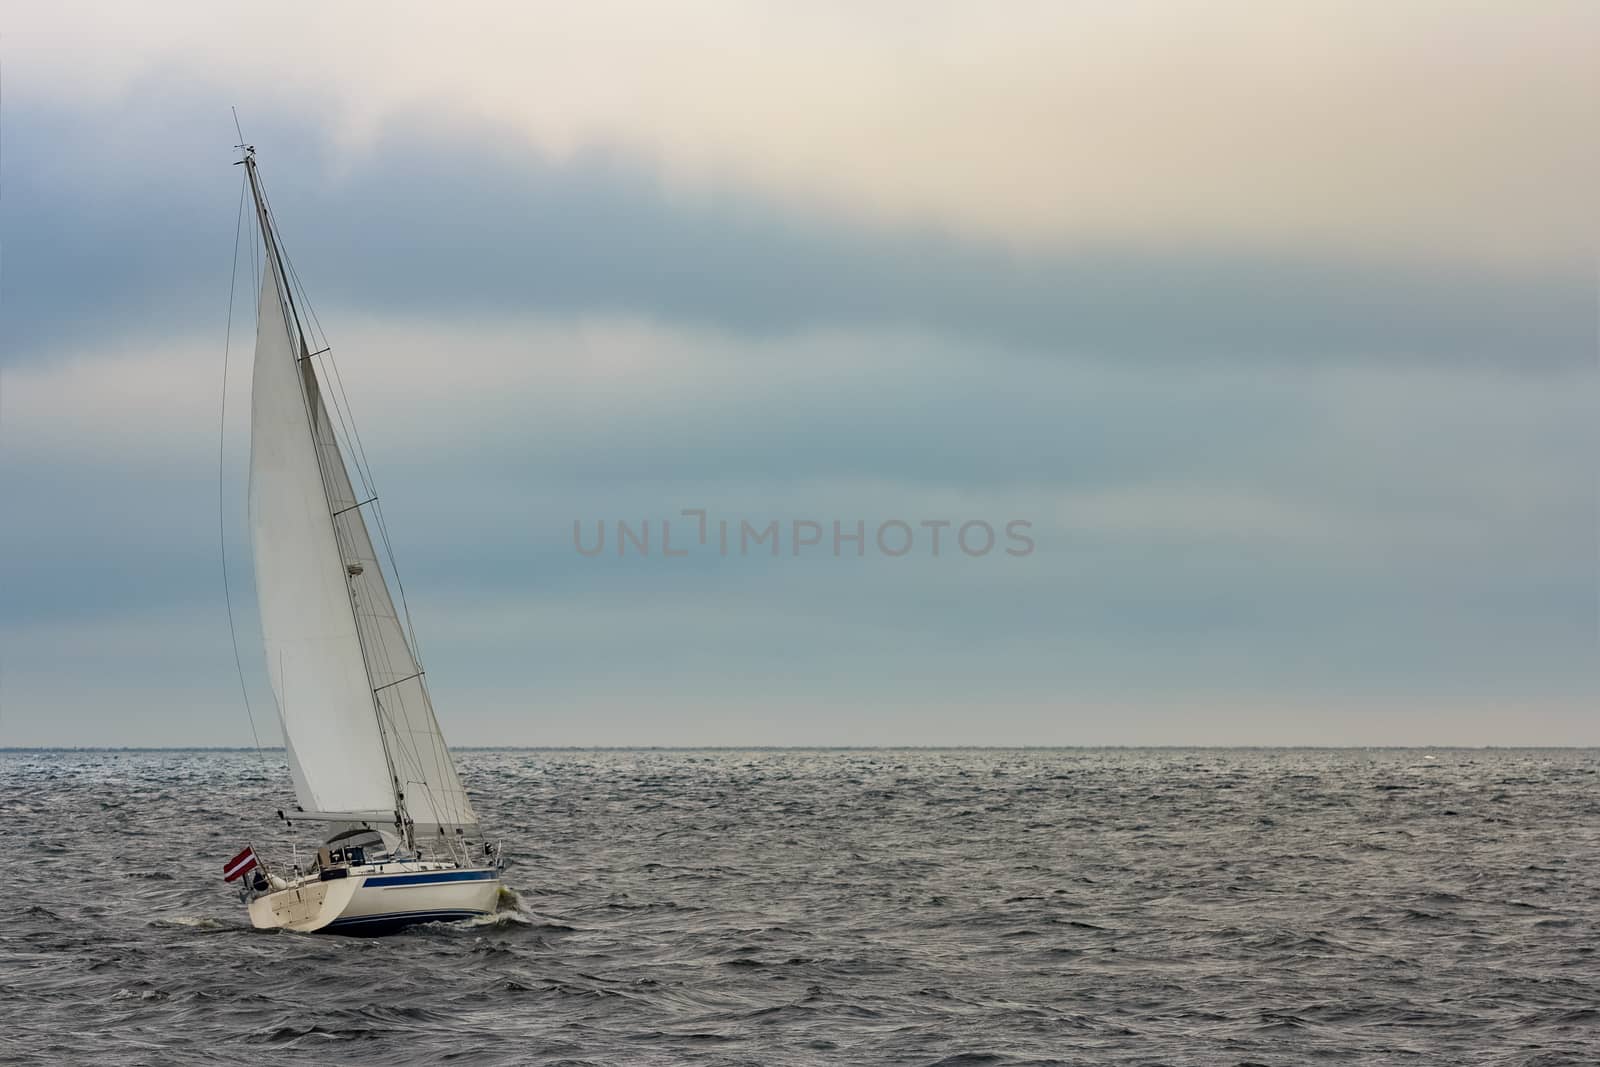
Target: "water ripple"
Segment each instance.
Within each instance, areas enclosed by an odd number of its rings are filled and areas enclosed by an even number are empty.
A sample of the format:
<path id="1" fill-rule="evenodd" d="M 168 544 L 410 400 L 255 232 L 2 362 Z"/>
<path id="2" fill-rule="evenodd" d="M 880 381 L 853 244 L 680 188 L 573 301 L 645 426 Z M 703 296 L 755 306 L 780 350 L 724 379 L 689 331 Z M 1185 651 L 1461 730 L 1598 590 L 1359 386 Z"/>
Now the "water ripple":
<path id="1" fill-rule="evenodd" d="M 694 751 L 465 751 L 464 777 L 512 860 L 500 915 L 371 941 L 255 932 L 217 870 L 245 840 L 274 855 L 291 846 L 266 817 L 287 799 L 281 758 L 265 774 L 254 752 L 0 752 L 0 805 L 10 832 L 0 839 L 1 1063 L 209 1063 L 225 1048 L 264 1064 L 333 1056 L 351 1064 L 469 1060 L 475 1064 L 1278 1064 L 1302 1062 L 1592 1064 L 1600 1061 L 1600 760 L 1596 751 L 936 750 Z"/>

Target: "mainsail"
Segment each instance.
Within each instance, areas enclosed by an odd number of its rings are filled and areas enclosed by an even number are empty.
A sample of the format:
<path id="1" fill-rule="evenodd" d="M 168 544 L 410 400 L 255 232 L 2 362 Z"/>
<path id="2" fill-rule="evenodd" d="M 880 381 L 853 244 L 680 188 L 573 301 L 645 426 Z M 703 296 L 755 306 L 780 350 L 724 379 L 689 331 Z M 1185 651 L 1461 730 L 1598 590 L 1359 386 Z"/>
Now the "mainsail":
<path id="1" fill-rule="evenodd" d="M 268 256 L 260 297 L 253 386 L 249 506 L 258 597 L 268 668 L 281 717 L 298 801 L 307 812 L 360 814 L 350 822 L 410 822 L 419 846 L 445 835 L 475 834 L 477 822 L 436 721 L 420 665 L 399 618 L 362 512 L 374 501 L 356 496 L 316 369 L 317 357 L 308 351 L 281 264 L 281 250 L 257 181 L 253 157 L 246 159 Z"/>

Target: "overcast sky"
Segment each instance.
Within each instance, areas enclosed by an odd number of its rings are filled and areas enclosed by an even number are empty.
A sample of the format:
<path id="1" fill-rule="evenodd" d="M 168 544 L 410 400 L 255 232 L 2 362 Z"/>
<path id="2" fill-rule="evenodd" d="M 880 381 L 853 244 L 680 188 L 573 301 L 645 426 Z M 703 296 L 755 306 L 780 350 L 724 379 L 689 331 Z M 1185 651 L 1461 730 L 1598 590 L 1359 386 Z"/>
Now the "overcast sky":
<path id="1" fill-rule="evenodd" d="M 1600 744 L 1597 227 L 1600 10 L 1593 5 L 922 3 L 269 6 L 231 13 L 203 3 L 9 8 L 0 42 L 0 745 L 248 744 L 218 564 L 218 427 L 233 242 L 241 191 L 231 104 L 258 153 L 288 249 L 333 347 L 371 460 L 445 734 L 457 744 Z M 262 739 L 278 733 L 260 650 L 244 506 L 253 298 L 247 257 L 234 310 L 223 507 L 240 650 Z M 738 550 L 739 523 L 780 525 L 780 552 Z M 652 524 L 650 553 L 616 554 L 615 520 Z M 996 548 L 970 556 L 953 539 L 968 521 L 996 529 Z M 912 550 L 890 557 L 873 536 L 890 519 L 910 528 Z M 607 552 L 575 551 L 573 522 L 608 526 Z M 817 523 L 822 544 L 793 552 L 795 521 Z M 1007 554 L 1010 521 L 1026 521 L 1032 552 Z M 833 555 L 832 523 L 867 536 Z M 662 555 L 661 520 L 688 555 Z"/>

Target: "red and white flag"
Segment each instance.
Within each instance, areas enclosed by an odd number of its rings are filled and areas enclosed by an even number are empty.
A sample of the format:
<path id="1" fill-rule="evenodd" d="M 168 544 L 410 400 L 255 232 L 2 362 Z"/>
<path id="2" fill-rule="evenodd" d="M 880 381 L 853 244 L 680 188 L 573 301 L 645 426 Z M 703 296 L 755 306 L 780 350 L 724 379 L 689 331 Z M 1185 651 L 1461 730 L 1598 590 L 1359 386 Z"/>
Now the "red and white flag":
<path id="1" fill-rule="evenodd" d="M 251 846 L 247 847 L 224 865 L 224 874 L 225 880 L 230 882 L 239 878 L 259 864 Z"/>

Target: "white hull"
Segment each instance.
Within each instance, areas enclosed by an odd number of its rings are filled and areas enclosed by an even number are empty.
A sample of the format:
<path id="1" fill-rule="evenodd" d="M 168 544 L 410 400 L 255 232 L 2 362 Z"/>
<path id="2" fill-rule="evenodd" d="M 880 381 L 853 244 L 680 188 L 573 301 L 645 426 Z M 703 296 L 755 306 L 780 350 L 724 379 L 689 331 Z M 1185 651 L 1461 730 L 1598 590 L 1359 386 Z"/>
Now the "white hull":
<path id="1" fill-rule="evenodd" d="M 278 928 L 301 932 L 325 932 L 359 934 L 383 934 L 414 923 L 461 920 L 492 914 L 497 907 L 500 884 L 497 870 L 490 868 L 464 868 L 437 864 L 394 862 L 347 868 L 346 876 L 323 879 L 317 875 L 301 878 L 280 889 L 261 894 L 248 902 L 252 925 L 262 929 Z"/>

